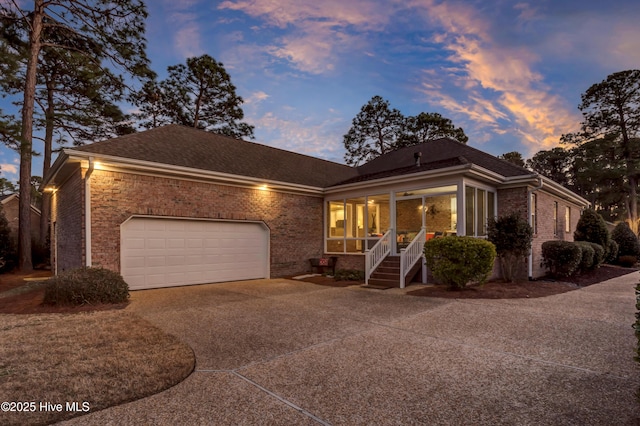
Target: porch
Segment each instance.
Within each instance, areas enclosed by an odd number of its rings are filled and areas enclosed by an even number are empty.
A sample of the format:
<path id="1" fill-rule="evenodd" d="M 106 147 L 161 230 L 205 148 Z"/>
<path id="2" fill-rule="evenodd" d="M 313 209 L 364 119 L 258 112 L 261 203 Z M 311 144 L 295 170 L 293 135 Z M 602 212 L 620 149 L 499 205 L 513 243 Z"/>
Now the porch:
<path id="1" fill-rule="evenodd" d="M 347 255 L 364 257 L 359 263 L 363 261 L 367 285 L 395 286 L 403 288 L 418 273 L 421 282 L 425 282 L 427 274 L 422 255 L 424 242 L 431 239 L 451 235 L 467 235 L 485 238 L 488 217 L 494 217 L 497 210 L 496 189 L 468 179 L 461 178 L 455 181 L 437 182 L 409 185 L 405 183 L 401 188 L 388 188 L 386 193 L 355 196 L 327 200 L 325 204 L 325 252 L 329 255 Z M 375 192 L 375 189 L 369 188 L 367 192 Z"/>

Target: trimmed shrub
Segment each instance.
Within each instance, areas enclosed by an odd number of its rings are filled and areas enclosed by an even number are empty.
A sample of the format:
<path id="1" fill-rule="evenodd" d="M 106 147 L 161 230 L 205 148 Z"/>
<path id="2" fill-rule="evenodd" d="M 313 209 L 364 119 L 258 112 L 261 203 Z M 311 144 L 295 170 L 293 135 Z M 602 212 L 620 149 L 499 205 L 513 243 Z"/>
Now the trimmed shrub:
<path id="1" fill-rule="evenodd" d="M 589 243 L 585 241 L 579 241 L 572 243 L 580 247 L 581 252 L 581 256 L 578 268 L 578 271 L 583 272 L 587 271 L 592 269 L 594 264 L 595 251 L 593 247 Z"/>
<path id="2" fill-rule="evenodd" d="M 593 261 L 592 269 L 598 268 L 603 262 L 604 264 L 605 254 L 605 248 L 604 248 L 599 244 L 591 242 L 589 242 L 590 246 L 593 248 L 595 253 Z"/>
<path id="3" fill-rule="evenodd" d="M 574 241 L 585 241 L 598 244 L 603 247 L 606 247 L 609 240 L 610 239 L 608 230 L 605 222 L 601 215 L 592 209 L 585 209 L 582 214 L 576 226 L 576 230 L 574 233 Z"/>
<path id="4" fill-rule="evenodd" d="M 618 257 L 618 245 L 616 241 L 612 239 L 608 240 L 608 244 L 606 252 L 606 256 L 604 262 L 608 264 L 613 264 L 617 261 Z"/>
<path id="5" fill-rule="evenodd" d="M 496 255 L 495 247 L 490 241 L 464 236 L 450 236 L 446 237 L 431 239 L 424 244 L 424 252 L 427 265 L 437 280 L 453 289 L 461 289 L 471 282 L 482 284 L 487 280 L 492 270 Z"/>
<path id="6" fill-rule="evenodd" d="M 335 271 L 334 280 L 337 281 L 364 281 L 365 277 L 364 271 L 358 270 L 344 269 L 340 269 Z"/>
<path id="7" fill-rule="evenodd" d="M 640 243 L 638 242 L 638 238 L 626 222 L 619 222 L 612 232 L 611 237 L 618 245 L 618 257 L 627 256 L 634 256 L 637 258 L 640 254 Z"/>
<path id="8" fill-rule="evenodd" d="M 129 287 L 120 274 L 103 268 L 86 267 L 66 271 L 50 279 L 45 288 L 44 303 L 55 305 L 77 305 L 107 303 L 122 303 L 127 301 L 129 297 Z"/>
<path id="9" fill-rule="evenodd" d="M 498 258 L 500 262 L 502 277 L 506 282 L 514 282 L 519 269 L 522 267 L 524 258 L 530 253 L 533 236 L 533 231 L 528 222 L 517 213 L 512 214 L 500 217 L 496 220 L 490 217 L 488 224 L 488 240 L 495 245 Z"/>
<path id="10" fill-rule="evenodd" d="M 579 267 L 582 257 L 582 251 L 579 245 L 572 242 L 564 241 L 547 241 L 542 244 L 542 248 L 543 264 L 549 271 L 551 275 L 558 277 L 567 277 L 573 274 Z"/>

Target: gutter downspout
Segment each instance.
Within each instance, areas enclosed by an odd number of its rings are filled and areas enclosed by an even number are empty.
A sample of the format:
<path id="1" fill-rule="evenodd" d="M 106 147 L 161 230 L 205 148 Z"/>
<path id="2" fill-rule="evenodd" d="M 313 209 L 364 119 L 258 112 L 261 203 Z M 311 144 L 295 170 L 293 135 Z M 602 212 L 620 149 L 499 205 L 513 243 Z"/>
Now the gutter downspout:
<path id="1" fill-rule="evenodd" d="M 537 191 L 543 187 L 543 181 L 541 177 L 538 177 L 538 186 L 534 187 L 535 188 L 528 189 L 527 193 L 528 215 L 528 221 L 530 226 L 533 227 L 532 218 L 532 209 L 533 207 L 531 201 L 531 196 L 533 192 Z M 529 280 L 533 280 L 533 247 L 530 251 L 528 259 L 528 276 Z"/>
<path id="2" fill-rule="evenodd" d="M 91 235 L 91 199 L 90 178 L 94 169 L 94 157 L 90 156 L 88 161 L 89 165 L 84 179 L 85 187 L 85 266 L 89 267 L 92 266 Z"/>

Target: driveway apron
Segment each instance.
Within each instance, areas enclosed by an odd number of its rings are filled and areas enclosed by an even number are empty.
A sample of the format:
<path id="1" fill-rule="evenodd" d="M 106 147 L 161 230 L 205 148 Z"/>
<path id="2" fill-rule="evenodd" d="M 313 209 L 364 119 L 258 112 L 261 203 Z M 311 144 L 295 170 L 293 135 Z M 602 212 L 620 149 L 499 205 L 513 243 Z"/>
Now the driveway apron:
<path id="1" fill-rule="evenodd" d="M 634 288 L 640 278 L 638 272 L 575 291 L 539 299 L 481 300 L 450 300 L 409 296 L 397 290 L 380 291 L 356 287 L 336 288 L 283 279 L 248 281 L 133 292 L 128 309 L 191 345 L 197 357 L 195 372 L 178 385 L 156 395 L 73 419 L 64 424 L 160 424 L 389 425 L 412 424 L 437 425 L 615 425 L 639 424 L 640 406 L 635 393 L 640 386 L 637 365 L 633 359 L 637 342 L 632 327 L 635 311 Z"/>

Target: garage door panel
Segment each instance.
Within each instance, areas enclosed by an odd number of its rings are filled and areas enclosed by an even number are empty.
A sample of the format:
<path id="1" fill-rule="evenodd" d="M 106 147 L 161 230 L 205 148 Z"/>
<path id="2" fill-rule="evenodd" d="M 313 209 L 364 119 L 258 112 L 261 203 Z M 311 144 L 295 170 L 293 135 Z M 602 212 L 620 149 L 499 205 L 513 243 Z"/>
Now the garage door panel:
<path id="1" fill-rule="evenodd" d="M 137 289 L 261 278 L 268 278 L 268 231 L 261 224 L 245 222 L 222 222 L 199 220 L 143 218 L 132 218 L 121 226 L 121 256 L 122 274 L 131 289 Z"/>

